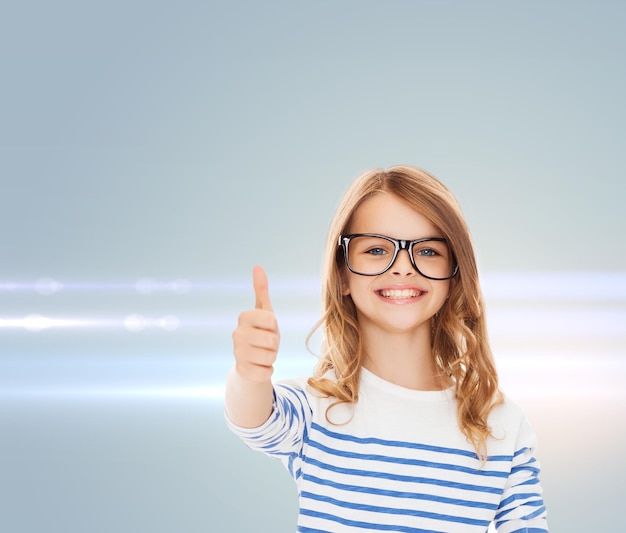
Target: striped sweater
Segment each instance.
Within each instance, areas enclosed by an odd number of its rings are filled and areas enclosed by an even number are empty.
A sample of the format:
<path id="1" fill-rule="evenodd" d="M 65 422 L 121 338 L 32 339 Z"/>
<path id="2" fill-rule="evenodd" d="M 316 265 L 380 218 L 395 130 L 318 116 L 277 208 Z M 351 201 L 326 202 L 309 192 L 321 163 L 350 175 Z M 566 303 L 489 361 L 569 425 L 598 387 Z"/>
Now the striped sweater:
<path id="1" fill-rule="evenodd" d="M 489 422 L 496 438 L 489 441 L 487 462 L 481 462 L 458 428 L 456 400 L 452 389 L 441 391 L 415 391 L 396 386 L 363 369 L 358 402 L 351 406 L 343 404 L 334 407 L 325 415 L 333 399 L 323 398 L 307 387 L 305 377 L 275 384 L 275 404 L 270 418 L 260 427 L 253 429 L 239 428 L 227 420 L 228 425 L 251 447 L 282 461 L 297 484 L 299 499 L 298 533 L 385 531 L 419 533 L 486 532 L 492 522 L 499 533 L 547 533 L 546 514 L 539 478 L 539 465 L 534 456 L 535 436 L 521 411 L 508 400 L 492 411 Z"/>

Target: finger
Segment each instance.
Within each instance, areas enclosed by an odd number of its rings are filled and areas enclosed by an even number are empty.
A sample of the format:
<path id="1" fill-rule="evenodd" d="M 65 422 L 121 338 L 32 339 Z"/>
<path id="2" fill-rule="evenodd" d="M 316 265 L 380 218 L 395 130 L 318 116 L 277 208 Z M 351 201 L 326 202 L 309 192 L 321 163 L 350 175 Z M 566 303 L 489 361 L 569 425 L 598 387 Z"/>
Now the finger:
<path id="1" fill-rule="evenodd" d="M 260 329 L 274 332 L 278 332 L 278 326 L 276 318 L 273 312 L 268 312 L 261 309 L 250 309 L 239 314 L 237 327 L 244 329 L 251 328 L 256 329 Z"/>
<path id="2" fill-rule="evenodd" d="M 279 334 L 275 329 L 274 331 L 259 329 L 259 328 L 243 326 L 235 329 L 232 334 L 232 338 L 235 345 L 245 348 L 250 347 L 256 347 L 274 351 L 278 351 L 280 340 Z"/>
<path id="3" fill-rule="evenodd" d="M 278 335 L 272 332 L 259 330 L 248 336 L 247 340 L 250 346 L 253 347 L 271 351 L 275 353 L 278 351 L 279 343 L 279 339 Z"/>
<path id="4" fill-rule="evenodd" d="M 234 351 L 236 362 L 242 366 L 248 365 L 273 366 L 276 360 L 276 351 L 267 350 L 262 348 L 247 347 L 245 350 L 238 350 L 236 347 Z"/>
<path id="5" fill-rule="evenodd" d="M 269 287 L 267 277 L 263 268 L 259 266 L 255 266 L 253 270 L 253 285 L 256 298 L 256 309 L 260 309 L 272 311 L 272 308 L 269 295 Z"/>

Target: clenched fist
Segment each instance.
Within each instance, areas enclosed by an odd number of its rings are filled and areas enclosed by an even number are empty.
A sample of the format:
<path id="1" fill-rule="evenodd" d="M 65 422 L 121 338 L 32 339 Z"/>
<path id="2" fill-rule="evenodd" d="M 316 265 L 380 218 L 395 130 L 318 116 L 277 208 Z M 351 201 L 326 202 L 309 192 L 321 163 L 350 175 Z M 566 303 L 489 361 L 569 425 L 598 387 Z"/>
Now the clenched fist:
<path id="1" fill-rule="evenodd" d="M 280 336 L 276 318 L 271 305 L 267 277 L 262 267 L 256 266 L 253 271 L 253 286 L 256 298 L 256 304 L 254 309 L 242 312 L 239 316 L 237 327 L 232 335 L 233 341 L 236 371 L 243 379 L 254 382 L 261 383 L 270 381 L 279 346 Z"/>

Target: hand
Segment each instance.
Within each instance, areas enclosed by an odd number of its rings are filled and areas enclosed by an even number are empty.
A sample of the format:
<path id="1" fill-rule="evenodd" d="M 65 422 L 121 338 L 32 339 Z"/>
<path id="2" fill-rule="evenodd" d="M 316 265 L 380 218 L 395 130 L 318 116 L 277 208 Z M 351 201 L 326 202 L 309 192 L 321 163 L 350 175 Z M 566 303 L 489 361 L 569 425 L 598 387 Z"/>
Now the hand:
<path id="1" fill-rule="evenodd" d="M 237 327 L 232 335 L 233 341 L 236 371 L 244 379 L 258 383 L 270 381 L 273 371 L 273 367 L 277 354 L 280 338 L 277 322 L 270 301 L 267 277 L 262 267 L 256 266 L 253 270 L 253 286 L 256 298 L 255 309 L 242 312 L 239 316 Z"/>

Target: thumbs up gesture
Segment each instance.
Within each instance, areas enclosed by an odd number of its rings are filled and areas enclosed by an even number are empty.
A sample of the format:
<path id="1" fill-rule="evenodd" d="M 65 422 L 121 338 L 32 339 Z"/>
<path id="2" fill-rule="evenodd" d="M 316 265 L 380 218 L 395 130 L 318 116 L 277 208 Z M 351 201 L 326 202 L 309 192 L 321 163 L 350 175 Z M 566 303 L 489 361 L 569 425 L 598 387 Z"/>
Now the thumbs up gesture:
<path id="1" fill-rule="evenodd" d="M 256 266 L 253 271 L 253 284 L 256 300 L 255 308 L 241 313 L 238 320 L 238 324 L 232 336 L 233 340 L 234 354 L 236 362 L 235 367 L 239 376 L 248 381 L 259 383 L 270 382 L 273 371 L 273 367 L 279 346 L 280 336 L 277 322 L 271 304 L 267 277 L 262 267 Z"/>

